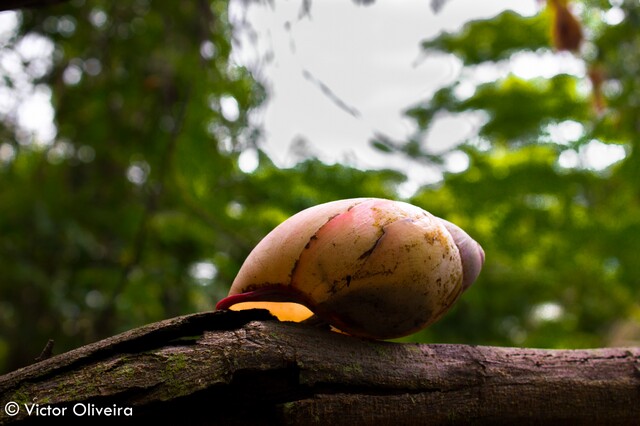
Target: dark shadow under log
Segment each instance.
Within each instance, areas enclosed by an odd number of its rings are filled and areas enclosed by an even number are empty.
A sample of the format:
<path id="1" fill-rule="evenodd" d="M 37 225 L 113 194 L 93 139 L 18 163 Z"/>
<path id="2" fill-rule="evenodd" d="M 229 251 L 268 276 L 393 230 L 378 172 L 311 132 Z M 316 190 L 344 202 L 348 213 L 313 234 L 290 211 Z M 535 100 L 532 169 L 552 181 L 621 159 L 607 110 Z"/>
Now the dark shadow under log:
<path id="1" fill-rule="evenodd" d="M 14 424 L 51 421 L 55 414 L 66 423 L 123 423 L 160 422 L 164 424 L 293 424 L 352 425 L 451 424 L 471 422 L 477 424 L 637 424 L 640 417 L 640 348 L 623 348 L 580 350 L 551 350 L 436 344 L 404 344 L 363 340 L 299 324 L 275 322 L 265 311 L 256 311 L 199 313 L 152 324 L 51 358 L 0 377 L 0 424 Z M 6 411 L 8 402 L 16 402 L 20 413 L 10 417 Z M 35 403 L 41 415 L 35 415 Z"/>

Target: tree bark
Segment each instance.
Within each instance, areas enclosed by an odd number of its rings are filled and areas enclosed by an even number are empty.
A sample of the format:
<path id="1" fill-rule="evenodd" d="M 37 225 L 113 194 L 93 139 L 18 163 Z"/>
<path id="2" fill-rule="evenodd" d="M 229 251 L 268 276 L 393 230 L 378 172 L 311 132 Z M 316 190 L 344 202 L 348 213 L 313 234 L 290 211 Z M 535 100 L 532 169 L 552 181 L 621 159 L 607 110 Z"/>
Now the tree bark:
<path id="1" fill-rule="evenodd" d="M 579 350 L 550 350 L 439 344 L 405 344 L 364 340 L 301 324 L 283 323 L 275 320 L 265 311 L 254 311 L 202 313 L 180 317 L 145 326 L 45 360 L 0 377 L 0 424 L 27 423 L 57 418 L 66 422 L 136 424 L 158 421 L 164 424 L 267 424 L 378 425 L 474 423 L 479 424 L 543 423 L 598 424 L 637 424 L 640 417 L 640 348 L 624 348 Z M 14 417 L 8 414 L 10 402 L 16 402 L 19 412 Z"/>

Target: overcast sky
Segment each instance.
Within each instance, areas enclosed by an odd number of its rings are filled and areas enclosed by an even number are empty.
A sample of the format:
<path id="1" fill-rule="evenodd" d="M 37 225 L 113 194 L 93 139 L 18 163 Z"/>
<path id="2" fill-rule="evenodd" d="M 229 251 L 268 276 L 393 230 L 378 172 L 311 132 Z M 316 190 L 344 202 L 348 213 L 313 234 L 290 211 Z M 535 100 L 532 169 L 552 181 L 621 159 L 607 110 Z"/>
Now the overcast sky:
<path id="1" fill-rule="evenodd" d="M 402 112 L 419 102 L 428 100 L 437 89 L 457 78 L 461 69 L 461 63 L 452 55 L 431 53 L 426 57 L 420 48 L 421 42 L 445 31 L 455 31 L 470 20 L 492 17 L 508 8 L 524 15 L 533 15 L 539 6 L 539 0 L 447 0 L 438 15 L 432 12 L 429 0 L 377 0 L 371 6 L 359 6 L 348 0 L 314 0 L 308 15 L 300 16 L 303 0 L 272 0 L 272 5 L 250 0 L 230 0 L 232 21 L 246 19 L 253 32 L 239 31 L 233 54 L 235 62 L 248 66 L 267 87 L 269 96 L 265 105 L 253 117 L 265 130 L 261 146 L 279 166 L 289 167 L 302 159 L 295 141 L 307 140 L 306 151 L 329 163 L 340 162 L 362 168 L 395 168 L 408 174 L 410 181 L 401 191 L 406 197 L 420 185 L 437 181 L 441 177 L 438 171 L 396 155 L 383 154 L 370 147 L 371 138 L 378 132 L 402 142 L 414 132 L 413 122 L 403 117 Z M 4 72 L 11 73 L 20 84 L 15 90 L 0 84 L 0 113 L 15 116 L 19 126 L 34 134 L 36 143 L 47 145 L 55 143 L 56 131 L 50 89 L 44 85 L 30 85 L 20 57 L 30 58 L 30 72 L 37 77 L 45 74 L 52 64 L 53 43 L 44 37 L 31 34 L 24 37 L 14 51 L 4 52 L 0 57 Z M 473 90 L 474 84 L 496 80 L 510 73 L 526 78 L 564 73 L 585 77 L 585 64 L 572 54 L 548 52 L 544 53 L 519 53 L 503 64 L 478 67 L 465 75 L 462 90 Z M 443 153 L 449 171 L 463 171 L 468 164 L 467 156 L 454 148 L 481 124 L 481 116 L 469 114 L 463 117 L 448 117 L 434 121 L 423 144 L 432 153 Z M 593 140 L 576 150 L 566 149 L 558 159 L 561 167 L 581 167 L 600 170 L 625 157 L 627 148 Z M 578 139 L 585 131 L 580 123 L 568 121 L 547 129 L 554 142 L 561 144 Z M 9 38 L 15 31 L 18 22 L 16 12 L 2 12 L 0 16 L 0 41 Z M 256 165 L 255 151 L 247 150 L 241 156 L 241 168 L 250 172 Z M 237 103 L 231 98 L 222 98 L 222 112 L 232 118 L 238 114 Z M 625 18 L 620 9 L 612 8 L 603 19 L 613 25 Z M 9 144 L 0 144 L 0 161 L 10 161 L 15 152 Z M 77 84 L 82 76 L 69 67 L 64 74 L 66 84 Z M 241 6 L 244 2 L 251 4 L 247 11 Z"/>
<path id="2" fill-rule="evenodd" d="M 428 98 L 439 88 L 455 79 L 461 68 L 459 61 L 450 55 L 438 54 L 424 56 L 420 48 L 421 42 L 443 31 L 454 31 L 469 20 L 494 16 L 508 7 L 524 15 L 535 14 L 539 3 L 535 0 L 448 0 L 438 15 L 432 12 L 429 0 L 378 0 L 371 6 L 359 6 L 348 0 L 313 0 L 309 16 L 300 17 L 302 0 L 275 0 L 272 5 L 252 4 L 245 16 L 258 37 L 252 42 L 242 37 L 243 44 L 235 50 L 236 60 L 254 69 L 269 89 L 269 100 L 257 118 L 265 127 L 265 138 L 261 146 L 280 166 L 290 166 L 300 159 L 292 148 L 294 141 L 304 138 L 309 142 L 311 152 L 327 162 L 346 162 L 363 168 L 388 166 L 402 168 L 407 166 L 403 159 L 380 154 L 369 146 L 372 137 L 377 131 L 402 141 L 414 131 L 413 123 L 402 116 L 402 111 Z M 473 132 L 476 122 L 470 117 L 466 119 L 446 120 L 435 126 L 426 143 L 435 153 L 451 147 Z M 429 170 L 412 167 L 412 178 L 425 182 L 438 178 Z M 452 167 L 464 167 L 464 158 L 457 157 L 451 156 Z M 232 15 L 242 16 L 238 2 L 232 3 Z M 246 155 L 246 166 L 251 167 L 251 155 Z"/>

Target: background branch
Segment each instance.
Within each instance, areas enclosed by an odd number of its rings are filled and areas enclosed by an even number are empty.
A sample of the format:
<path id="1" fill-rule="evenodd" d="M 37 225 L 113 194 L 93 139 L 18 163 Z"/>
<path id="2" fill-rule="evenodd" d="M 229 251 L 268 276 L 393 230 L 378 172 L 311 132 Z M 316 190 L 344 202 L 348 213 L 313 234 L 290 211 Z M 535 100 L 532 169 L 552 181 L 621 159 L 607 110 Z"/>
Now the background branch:
<path id="1" fill-rule="evenodd" d="M 54 5 L 60 3 L 68 1 L 66 0 L 5 0 L 0 3 L 0 11 L 15 9 L 44 7 Z"/>

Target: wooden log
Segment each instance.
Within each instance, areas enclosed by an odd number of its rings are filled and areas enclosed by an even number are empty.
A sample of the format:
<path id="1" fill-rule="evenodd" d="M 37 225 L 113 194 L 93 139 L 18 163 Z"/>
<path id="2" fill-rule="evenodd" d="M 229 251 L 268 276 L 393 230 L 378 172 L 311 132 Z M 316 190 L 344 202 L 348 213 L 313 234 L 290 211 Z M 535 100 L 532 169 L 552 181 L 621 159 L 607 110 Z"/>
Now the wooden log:
<path id="1" fill-rule="evenodd" d="M 27 424 L 56 417 L 66 422 L 136 424 L 148 421 L 169 424 L 266 424 L 378 425 L 475 423 L 480 424 L 556 424 L 637 424 L 640 417 L 640 348 L 616 348 L 581 350 L 551 350 L 439 344 L 406 344 L 365 340 L 301 324 L 277 322 L 265 311 L 199 313 L 152 324 L 51 358 L 0 377 L 0 424 Z M 15 403 L 19 412 L 12 417 L 7 413 L 7 403 Z"/>

